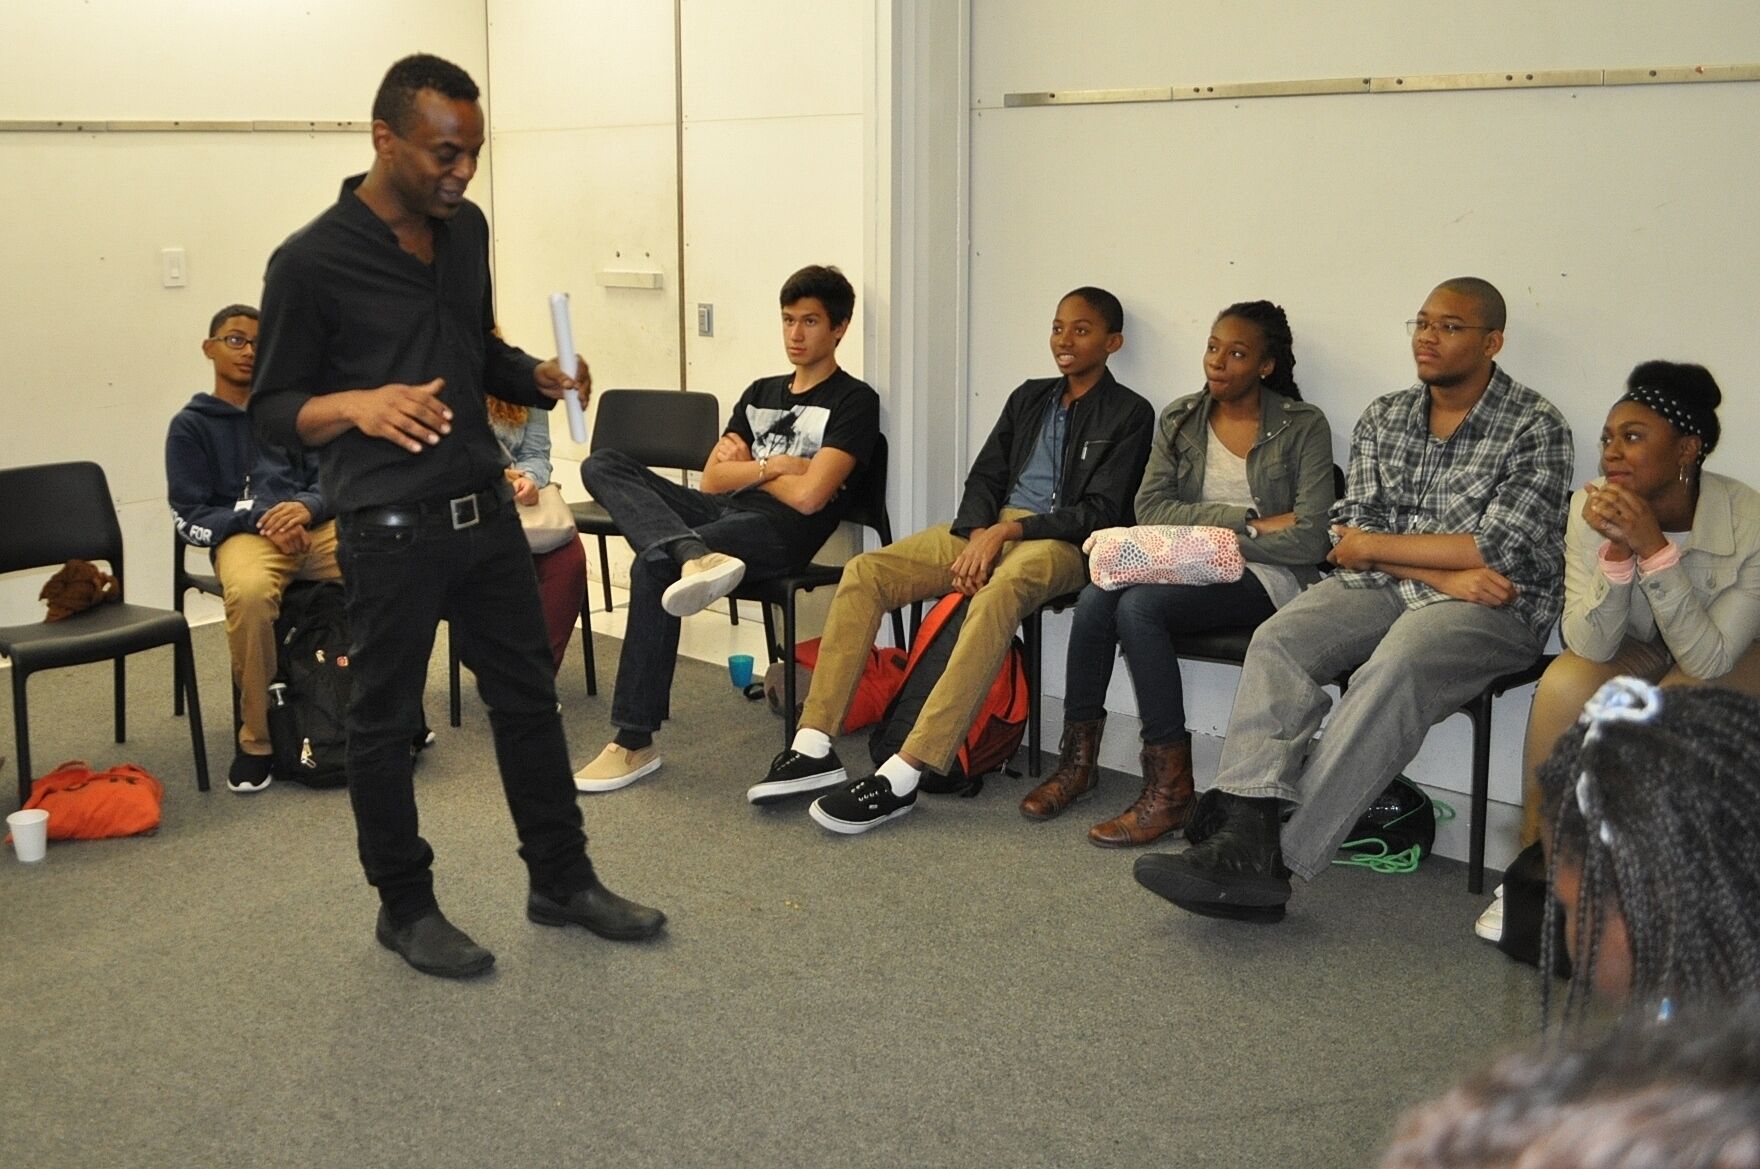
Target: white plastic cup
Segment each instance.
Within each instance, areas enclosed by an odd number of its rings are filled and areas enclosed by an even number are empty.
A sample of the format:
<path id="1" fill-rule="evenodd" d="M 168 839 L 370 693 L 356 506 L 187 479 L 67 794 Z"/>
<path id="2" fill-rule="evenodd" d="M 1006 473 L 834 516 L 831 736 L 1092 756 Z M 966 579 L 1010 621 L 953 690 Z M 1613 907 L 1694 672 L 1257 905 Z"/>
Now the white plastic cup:
<path id="1" fill-rule="evenodd" d="M 43 860 L 46 854 L 48 811 L 41 809 L 25 809 L 8 814 L 6 821 L 12 835 L 13 844 L 18 860 L 24 863 L 35 863 Z"/>

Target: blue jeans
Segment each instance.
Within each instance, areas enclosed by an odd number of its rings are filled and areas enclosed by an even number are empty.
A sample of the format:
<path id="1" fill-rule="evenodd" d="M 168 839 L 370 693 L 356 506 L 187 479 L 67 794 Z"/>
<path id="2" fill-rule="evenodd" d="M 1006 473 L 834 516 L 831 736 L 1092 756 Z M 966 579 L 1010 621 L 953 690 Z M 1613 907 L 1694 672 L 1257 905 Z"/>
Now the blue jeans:
<path id="1" fill-rule="evenodd" d="M 670 716 L 669 697 L 676 661 L 681 622 L 661 608 L 662 593 L 680 577 L 681 564 L 674 546 L 679 540 L 697 539 L 710 549 L 745 561 L 747 581 L 784 574 L 805 563 L 818 548 L 793 549 L 763 514 L 738 508 L 727 495 L 707 494 L 663 478 L 621 451 L 595 451 L 582 466 L 582 480 L 596 501 L 605 507 L 637 555 L 631 570 L 631 597 L 612 704 L 611 721 L 615 727 L 653 733 Z"/>
<path id="2" fill-rule="evenodd" d="M 554 684 L 549 648 L 528 545 L 511 503 L 504 501 L 475 526 L 456 531 L 441 518 L 413 527 L 381 527 L 347 512 L 338 519 L 338 560 L 342 568 L 351 633 L 347 768 L 361 862 L 393 920 L 405 924 L 434 907 L 431 848 L 419 833 L 409 743 L 422 725 L 422 697 L 437 624 L 444 617 L 487 706 L 503 789 L 533 888 L 566 894 L 593 881 Z"/>
<path id="3" fill-rule="evenodd" d="M 1101 718 L 1114 663 L 1114 646 L 1122 647 L 1132 680 L 1145 745 L 1160 746 L 1188 740 L 1181 674 L 1173 642 L 1177 635 L 1257 626 L 1275 611 L 1258 578 L 1248 571 L 1238 582 L 1207 585 L 1137 585 L 1110 592 L 1091 584 L 1082 591 L 1071 628 L 1066 665 L 1066 721 L 1086 721 Z"/>
<path id="4" fill-rule="evenodd" d="M 1299 805 L 1282 833 L 1284 863 L 1308 880 L 1324 870 L 1347 833 L 1371 802 L 1417 753 L 1430 727 L 1480 692 L 1495 677 L 1532 664 L 1543 643 L 1515 611 L 1450 599 L 1409 610 L 1393 587 L 1348 588 L 1334 578 L 1311 587 L 1258 628 L 1245 661 L 1225 741 L 1216 787 L 1240 796 L 1278 798 Z M 1323 687 L 1340 673 L 1355 668 L 1324 735 L 1309 749 L 1332 702 Z"/>

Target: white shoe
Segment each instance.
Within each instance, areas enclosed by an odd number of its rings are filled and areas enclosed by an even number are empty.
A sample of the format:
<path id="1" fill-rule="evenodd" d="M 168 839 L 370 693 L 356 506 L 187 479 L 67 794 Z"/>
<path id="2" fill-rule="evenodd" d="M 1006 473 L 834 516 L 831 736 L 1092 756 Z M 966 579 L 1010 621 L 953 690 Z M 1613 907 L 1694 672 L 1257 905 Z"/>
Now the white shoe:
<path id="1" fill-rule="evenodd" d="M 1478 918 L 1474 925 L 1474 932 L 1483 939 L 1492 943 L 1499 942 L 1503 933 L 1504 902 L 1503 897 L 1504 889 L 1501 883 L 1494 892 L 1494 899 Z"/>
<path id="2" fill-rule="evenodd" d="M 679 617 L 693 615 L 732 592 L 743 578 L 746 566 L 742 560 L 722 553 L 711 552 L 684 563 L 680 579 L 668 587 L 662 595 L 662 607 L 668 614 Z"/>
<path id="3" fill-rule="evenodd" d="M 654 745 L 632 751 L 613 742 L 608 744 L 594 760 L 574 774 L 574 782 L 578 792 L 601 793 L 618 790 L 659 769 L 664 761 Z"/>

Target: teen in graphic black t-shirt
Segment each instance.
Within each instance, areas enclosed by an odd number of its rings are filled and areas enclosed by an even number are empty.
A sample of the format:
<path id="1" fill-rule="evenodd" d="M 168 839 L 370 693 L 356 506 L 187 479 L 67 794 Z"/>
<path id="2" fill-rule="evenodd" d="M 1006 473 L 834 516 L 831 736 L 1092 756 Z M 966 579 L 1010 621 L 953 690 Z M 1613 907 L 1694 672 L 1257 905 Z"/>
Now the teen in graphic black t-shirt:
<path id="1" fill-rule="evenodd" d="M 679 636 L 679 620 L 733 591 L 742 579 L 780 575 L 807 563 L 842 517 L 847 484 L 867 466 L 878 432 L 878 398 L 873 389 L 837 367 L 835 353 L 853 314 L 854 290 L 837 268 L 810 266 L 790 276 L 781 293 L 783 340 L 794 374 L 757 380 L 742 395 L 704 469 L 699 490 L 666 480 L 617 450 L 597 450 L 582 467 L 583 481 L 638 554 L 631 570 L 631 598 L 611 714 L 617 737 L 574 778 L 579 791 L 614 791 L 658 769 L 662 762 L 652 737 L 669 714 L 669 695 Z"/>

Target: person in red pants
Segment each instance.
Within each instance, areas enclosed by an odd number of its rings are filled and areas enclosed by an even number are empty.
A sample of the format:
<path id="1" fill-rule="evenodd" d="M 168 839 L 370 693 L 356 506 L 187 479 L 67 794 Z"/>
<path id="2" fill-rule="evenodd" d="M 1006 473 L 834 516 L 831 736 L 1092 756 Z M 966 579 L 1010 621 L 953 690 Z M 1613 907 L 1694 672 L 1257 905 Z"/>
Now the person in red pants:
<path id="1" fill-rule="evenodd" d="M 549 421 L 547 414 L 488 395 L 486 402 L 491 429 L 506 449 L 511 462 L 504 472 L 514 491 L 515 503 L 523 507 L 536 506 L 540 490 L 550 485 L 552 472 Z M 559 672 L 580 613 L 586 584 L 586 556 L 578 536 L 571 537 L 556 548 L 532 554 L 554 667 Z"/>

